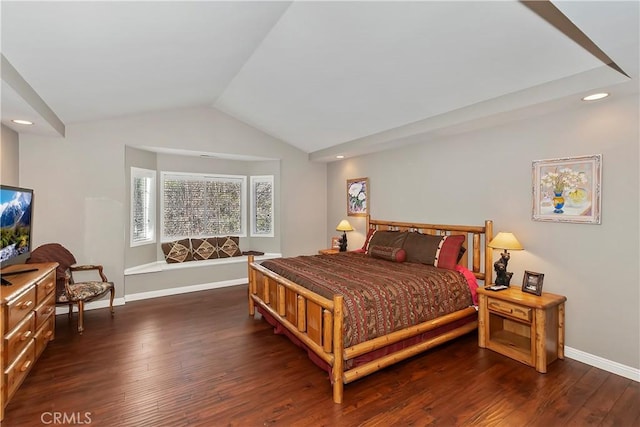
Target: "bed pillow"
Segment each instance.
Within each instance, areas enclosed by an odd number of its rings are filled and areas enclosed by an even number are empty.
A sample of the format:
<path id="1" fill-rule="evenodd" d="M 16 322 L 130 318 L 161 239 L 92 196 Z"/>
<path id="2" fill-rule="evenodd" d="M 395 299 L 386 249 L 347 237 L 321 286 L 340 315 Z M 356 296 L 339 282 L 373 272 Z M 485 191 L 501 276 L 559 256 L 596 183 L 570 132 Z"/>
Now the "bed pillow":
<path id="1" fill-rule="evenodd" d="M 407 252 L 407 262 L 420 263 L 430 265 L 435 265 L 437 252 L 443 236 L 424 234 L 417 232 L 408 232 L 402 248 Z"/>
<path id="2" fill-rule="evenodd" d="M 373 246 L 382 246 L 399 248 L 403 248 L 403 244 L 407 236 L 408 232 L 392 231 L 385 231 L 379 230 L 373 233 L 369 243 L 369 249 Z"/>
<path id="3" fill-rule="evenodd" d="M 404 249 L 396 247 L 381 246 L 373 245 L 375 246 L 370 246 L 369 255 L 375 258 L 377 258 L 400 263 L 405 261 L 406 257 L 406 252 Z"/>
<path id="4" fill-rule="evenodd" d="M 219 258 L 225 258 L 230 257 L 241 256 L 242 252 L 239 247 L 239 236 L 228 236 L 226 237 L 217 237 L 217 244 L 218 254 Z"/>
<path id="5" fill-rule="evenodd" d="M 458 254 L 456 263 L 459 263 L 460 261 L 464 255 L 466 251 L 466 248 L 464 246 L 460 246 L 460 249 Z"/>
<path id="6" fill-rule="evenodd" d="M 192 252 L 194 260 L 201 260 L 214 259 L 218 258 L 217 239 L 215 238 L 210 238 L 202 239 L 193 238 L 191 241 Z"/>
<path id="7" fill-rule="evenodd" d="M 377 230 L 373 228 L 370 228 L 368 232 L 363 245 L 361 249 L 356 251 L 363 253 L 368 253 L 370 245 L 370 241 L 372 237 Z"/>
<path id="8" fill-rule="evenodd" d="M 193 258 L 191 250 L 190 239 L 183 239 L 175 241 L 161 244 L 165 259 L 167 263 L 178 263 L 185 262 L 193 260 Z"/>
<path id="9" fill-rule="evenodd" d="M 462 245 L 465 239 L 465 235 L 451 235 L 449 236 L 443 236 L 436 254 L 436 259 L 433 265 L 437 267 L 454 270 L 458 260 Z"/>

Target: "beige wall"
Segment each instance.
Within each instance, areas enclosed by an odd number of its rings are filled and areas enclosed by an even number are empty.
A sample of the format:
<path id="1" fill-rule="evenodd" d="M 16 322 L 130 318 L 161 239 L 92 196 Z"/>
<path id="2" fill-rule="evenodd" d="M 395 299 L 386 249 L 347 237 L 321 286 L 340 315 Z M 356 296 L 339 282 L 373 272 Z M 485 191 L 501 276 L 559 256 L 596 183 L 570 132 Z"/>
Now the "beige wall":
<path id="1" fill-rule="evenodd" d="M 11 129 L 1 124 L 0 153 L 0 183 L 13 186 L 19 186 L 19 138 L 17 133 Z"/>
<path id="2" fill-rule="evenodd" d="M 310 163 L 306 153 L 267 135 L 214 109 L 203 108 L 154 113 L 105 121 L 73 125 L 68 125 L 65 139 L 22 135 L 20 147 L 20 177 L 23 185 L 34 188 L 38 198 L 35 215 L 34 239 L 36 245 L 48 242 L 60 242 L 69 248 L 80 262 L 99 262 L 103 264 L 110 279 L 116 282 L 117 298 L 125 294 L 124 261 L 129 217 L 127 196 L 129 192 L 125 162 L 126 147 L 151 146 L 233 154 L 250 155 L 280 159 L 280 209 L 280 246 L 285 255 L 313 253 L 324 244 L 326 228 L 326 164 Z M 156 289 L 146 285 L 145 290 Z"/>
<path id="3" fill-rule="evenodd" d="M 547 116 L 531 118 L 502 126 L 438 139 L 379 153 L 331 163 L 328 169 L 328 189 L 327 242 L 339 220 L 346 217 L 345 185 L 348 178 L 369 177 L 371 213 L 373 218 L 440 223 L 481 224 L 486 219 L 494 219 L 494 231 L 513 231 L 526 249 L 512 254 L 508 269 L 514 272 L 513 283 L 521 285 L 524 269 L 544 273 L 544 291 L 566 295 L 566 346 L 637 369 L 640 365 L 639 220 L 639 165 L 638 96 L 620 99 L 613 98 L 593 104 L 578 103 L 575 109 Z M 531 220 L 531 162 L 535 160 L 598 153 L 603 154 L 602 195 L 602 225 L 535 222 Z M 358 247 L 363 241 L 364 219 L 349 217 L 357 230 L 349 234 L 350 248 Z"/>

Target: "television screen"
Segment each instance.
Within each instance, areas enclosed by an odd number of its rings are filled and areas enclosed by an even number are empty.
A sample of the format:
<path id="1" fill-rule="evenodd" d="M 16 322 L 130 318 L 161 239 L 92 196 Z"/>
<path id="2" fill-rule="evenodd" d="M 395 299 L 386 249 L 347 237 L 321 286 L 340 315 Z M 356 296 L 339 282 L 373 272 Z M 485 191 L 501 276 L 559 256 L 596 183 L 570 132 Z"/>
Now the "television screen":
<path id="1" fill-rule="evenodd" d="M 20 263 L 24 263 L 30 255 L 32 238 L 31 234 L 32 228 L 33 190 L 24 188 L 13 187 L 2 185 L 0 187 L 0 231 L 1 235 L 0 264 L 1 267 L 12 264 Z"/>

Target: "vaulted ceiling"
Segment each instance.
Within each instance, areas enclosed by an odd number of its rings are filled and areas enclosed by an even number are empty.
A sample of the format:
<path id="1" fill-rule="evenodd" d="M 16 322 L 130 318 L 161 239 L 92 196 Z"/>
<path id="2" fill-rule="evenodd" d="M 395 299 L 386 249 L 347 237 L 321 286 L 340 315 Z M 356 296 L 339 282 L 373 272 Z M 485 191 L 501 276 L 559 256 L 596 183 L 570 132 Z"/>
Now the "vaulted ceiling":
<path id="1" fill-rule="evenodd" d="M 327 160 L 338 154 L 355 155 L 434 136 L 491 125 L 529 114 L 541 114 L 578 103 L 581 97 L 595 90 L 605 90 L 615 95 L 638 92 L 639 62 L 639 3 L 635 1 L 593 1 L 541 2 L 496 1 L 350 2 L 308 1 L 92 2 L 27 2 L 1 1 L 2 85 L 2 123 L 17 131 L 60 136 L 67 125 L 153 111 L 202 106 L 216 108 L 309 153 L 312 159 Z M 28 118 L 36 124 L 27 128 L 11 123 L 14 118 Z"/>

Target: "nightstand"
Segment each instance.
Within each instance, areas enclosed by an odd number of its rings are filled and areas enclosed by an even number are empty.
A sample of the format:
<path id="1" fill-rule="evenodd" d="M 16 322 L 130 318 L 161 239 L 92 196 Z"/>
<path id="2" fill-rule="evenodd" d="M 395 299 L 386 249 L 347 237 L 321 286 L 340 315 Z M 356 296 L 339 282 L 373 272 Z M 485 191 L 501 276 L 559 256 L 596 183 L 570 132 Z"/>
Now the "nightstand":
<path id="1" fill-rule="evenodd" d="M 339 249 L 335 248 L 331 248 L 327 249 L 322 249 L 317 252 L 321 255 L 326 255 L 335 254 L 339 253 Z"/>
<path id="2" fill-rule="evenodd" d="M 548 365 L 556 359 L 564 359 L 564 305 L 567 297 L 549 293 L 544 293 L 540 296 L 522 292 L 520 288 L 512 287 L 506 290 L 494 291 L 479 287 L 477 291 L 479 296 L 479 346 L 489 349 L 533 367 L 539 372 L 546 373 Z"/>

